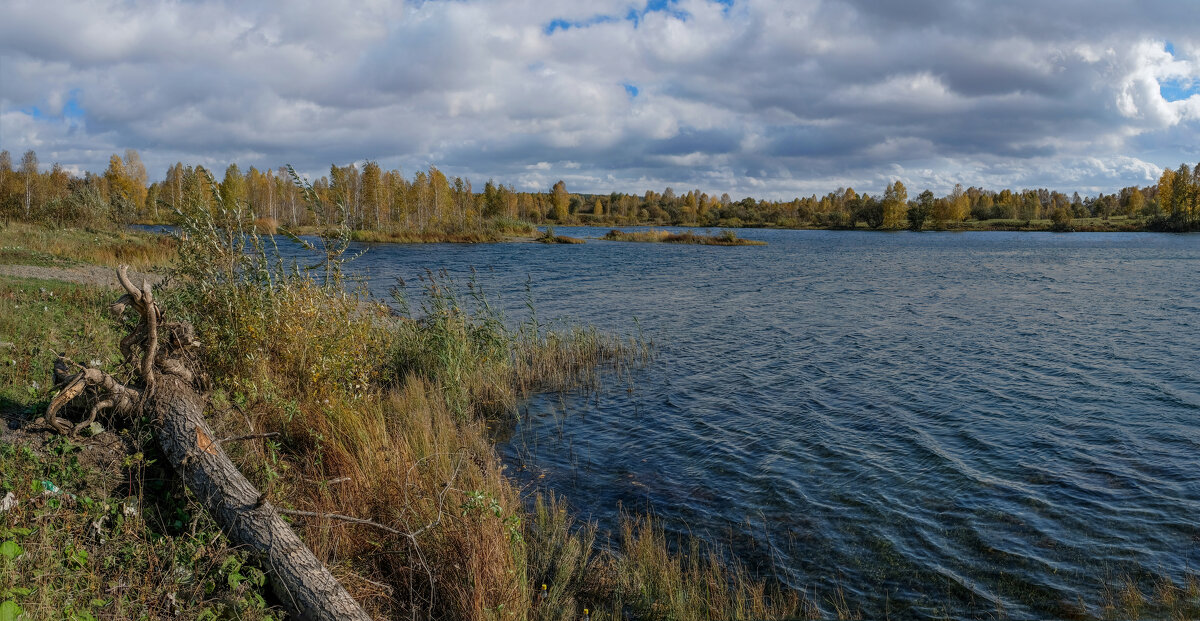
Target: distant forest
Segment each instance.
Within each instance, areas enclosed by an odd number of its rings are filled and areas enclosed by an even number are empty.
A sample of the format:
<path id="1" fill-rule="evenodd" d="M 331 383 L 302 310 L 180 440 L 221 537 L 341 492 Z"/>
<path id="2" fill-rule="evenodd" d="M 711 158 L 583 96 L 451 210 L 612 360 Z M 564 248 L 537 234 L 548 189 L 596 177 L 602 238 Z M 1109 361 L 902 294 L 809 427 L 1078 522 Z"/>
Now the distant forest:
<path id="1" fill-rule="evenodd" d="M 216 201 L 209 182 L 218 183 L 220 201 L 249 206 L 257 218 L 269 226 L 304 227 L 339 218 L 356 230 L 470 231 L 496 219 L 558 224 L 813 228 L 954 228 L 971 221 L 1052 221 L 1057 228 L 1068 228 L 1074 219 L 1123 217 L 1141 228 L 1179 231 L 1200 229 L 1200 164 L 1164 170 L 1157 184 L 1125 187 L 1114 193 L 1083 197 L 1046 189 L 995 190 L 958 185 L 944 197 L 926 190 L 912 197 L 902 181 L 893 181 L 881 195 L 874 196 L 843 187 L 824 195 L 774 201 L 709 194 L 695 188 L 681 193 L 669 187 L 660 192 L 649 190 L 640 195 L 615 192 L 603 195 L 571 193 L 561 181 L 541 192 L 522 192 L 490 180 L 478 191 L 468 179 L 447 176 L 435 166 L 406 178 L 399 170 L 383 170 L 376 162 L 331 167 L 328 174 L 310 182 L 319 197 L 339 214 L 314 214 L 307 209 L 300 190 L 285 168 L 261 170 L 231 164 L 220 175 L 180 163 L 167 168 L 163 180 L 152 184 L 136 150 L 113 155 L 103 174 L 72 175 L 59 164 L 43 167 L 32 149 L 15 162 L 8 151 L 0 151 L 0 218 L 82 225 L 102 221 L 168 223 L 182 210 Z"/>

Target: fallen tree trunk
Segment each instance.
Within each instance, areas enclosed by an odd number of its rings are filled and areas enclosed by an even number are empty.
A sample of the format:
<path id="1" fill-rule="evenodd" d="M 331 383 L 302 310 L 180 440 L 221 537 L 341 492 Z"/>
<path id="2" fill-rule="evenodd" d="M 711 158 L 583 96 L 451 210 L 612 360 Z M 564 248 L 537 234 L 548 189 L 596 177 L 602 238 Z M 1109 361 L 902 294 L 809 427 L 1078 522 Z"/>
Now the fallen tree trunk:
<path id="1" fill-rule="evenodd" d="M 155 428 L 155 435 L 170 464 L 235 545 L 247 547 L 265 569 L 273 589 L 287 611 L 299 619 L 328 620 L 368 620 L 368 616 L 267 501 L 232 463 L 203 416 L 207 398 L 201 393 L 202 375 L 192 349 L 197 345 L 191 325 L 182 322 L 164 323 L 148 283 L 139 290 L 131 284 L 123 267 L 118 270 L 119 279 L 127 292 L 111 309 L 118 315 L 131 305 L 142 318 L 135 330 L 122 341 L 121 348 L 128 361 L 136 349 L 142 354 L 140 387 L 126 386 L 96 369 L 83 369 L 67 379 L 65 388 L 51 403 L 46 416 L 48 423 L 63 434 L 73 430 L 55 416 L 58 410 L 89 387 L 101 393 L 86 422 L 91 421 L 100 410 L 112 408 L 119 413 L 148 415 Z M 68 366 L 62 365 L 59 373 L 68 372 Z"/>

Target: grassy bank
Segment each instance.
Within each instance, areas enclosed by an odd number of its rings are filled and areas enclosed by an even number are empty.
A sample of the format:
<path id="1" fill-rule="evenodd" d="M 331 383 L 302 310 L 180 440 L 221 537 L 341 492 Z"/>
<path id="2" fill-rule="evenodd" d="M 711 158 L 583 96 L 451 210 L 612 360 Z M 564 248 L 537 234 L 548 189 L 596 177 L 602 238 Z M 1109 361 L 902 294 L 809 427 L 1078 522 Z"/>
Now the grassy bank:
<path id="1" fill-rule="evenodd" d="M 734 231 L 726 229 L 715 235 L 704 235 L 690 231 L 675 233 L 663 230 L 633 231 L 625 231 L 614 229 L 606 234 L 602 239 L 610 241 L 688 244 L 726 246 L 759 246 L 768 245 L 764 241 L 740 239 Z"/>
<path id="2" fill-rule="evenodd" d="M 93 264 L 114 267 L 122 263 L 138 269 L 168 263 L 176 254 L 175 244 L 173 238 L 116 227 L 86 228 L 60 228 L 28 223 L 12 222 L 0 227 L 0 264 L 47 265 Z"/>

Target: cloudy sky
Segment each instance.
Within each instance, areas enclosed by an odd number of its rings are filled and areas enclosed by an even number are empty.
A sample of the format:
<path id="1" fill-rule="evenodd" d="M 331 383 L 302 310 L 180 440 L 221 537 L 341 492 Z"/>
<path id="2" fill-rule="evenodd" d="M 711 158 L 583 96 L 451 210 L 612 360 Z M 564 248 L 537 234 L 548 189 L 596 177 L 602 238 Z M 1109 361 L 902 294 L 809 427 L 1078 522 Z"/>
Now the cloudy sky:
<path id="1" fill-rule="evenodd" d="M 331 165 L 371 159 L 409 175 L 432 164 L 481 184 L 490 177 L 521 189 L 546 189 L 561 177 L 572 191 L 589 192 L 701 189 L 741 196 L 788 198 L 847 187 L 878 193 L 890 178 L 943 193 L 957 181 L 994 188 L 1044 187 L 1089 193 L 1152 182 L 1164 166 L 1200 161 L 1200 5 L 1193 0 L 1104 1 L 1100 0 L 639 0 L 478 0 L 270 2 L 6 1 L 0 5 L 0 147 L 18 156 L 28 149 L 75 170 L 101 171 L 112 153 L 135 147 L 157 180 L 172 162 L 270 167 L 287 163 L 319 175 Z"/>

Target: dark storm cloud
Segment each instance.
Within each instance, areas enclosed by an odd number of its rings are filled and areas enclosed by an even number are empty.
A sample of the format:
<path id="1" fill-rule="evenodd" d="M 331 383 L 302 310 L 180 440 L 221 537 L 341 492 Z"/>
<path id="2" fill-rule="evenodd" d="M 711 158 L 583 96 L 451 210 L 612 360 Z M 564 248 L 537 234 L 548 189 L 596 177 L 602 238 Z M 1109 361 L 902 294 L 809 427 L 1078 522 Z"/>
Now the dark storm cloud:
<path id="1" fill-rule="evenodd" d="M 787 197 L 848 187 L 877 192 L 892 178 L 943 192 L 956 181 L 971 185 L 1103 190 L 1152 180 L 1161 168 L 1196 159 L 1200 98 L 1190 91 L 1200 74 L 1200 21 L 1189 0 L 1140 3 L 839 0 L 627 1 L 304 2 L 279 5 L 253 2 L 13 2 L 0 6 L 0 147 L 17 153 L 29 148 L 75 169 L 102 170 L 110 153 L 136 147 L 157 177 L 173 161 L 267 167 L 288 163 L 318 175 L 334 163 L 372 159 L 410 174 L 434 163 L 450 174 L 544 190 L 561 177 L 573 191 L 598 192 L 692 187 L 739 196 Z M 1163 84 L 1179 85 L 1170 102 L 1160 95 Z"/>

